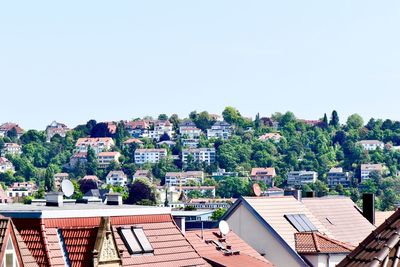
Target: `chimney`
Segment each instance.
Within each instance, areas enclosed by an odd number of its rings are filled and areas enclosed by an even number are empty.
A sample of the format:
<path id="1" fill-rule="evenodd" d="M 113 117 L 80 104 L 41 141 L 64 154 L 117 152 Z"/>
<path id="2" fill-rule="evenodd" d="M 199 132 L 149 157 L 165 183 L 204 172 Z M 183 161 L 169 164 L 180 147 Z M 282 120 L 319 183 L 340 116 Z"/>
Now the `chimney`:
<path id="1" fill-rule="evenodd" d="M 315 192 L 313 191 L 308 191 L 307 193 L 306 191 L 306 196 L 307 198 L 311 198 L 315 197 Z"/>
<path id="2" fill-rule="evenodd" d="M 51 206 L 62 207 L 63 205 L 63 193 L 61 192 L 47 192 L 45 196 L 46 202 L 46 206 Z"/>
<path id="3" fill-rule="evenodd" d="M 297 199 L 297 200 L 301 202 L 302 200 L 302 192 L 301 190 L 293 189 L 288 189 L 290 190 L 285 190 L 284 192 L 284 196 L 292 196 Z"/>
<path id="4" fill-rule="evenodd" d="M 375 224 L 375 197 L 373 193 L 364 193 L 363 196 L 363 215 L 370 223 Z"/>
<path id="5" fill-rule="evenodd" d="M 109 193 L 105 195 L 107 196 L 106 197 L 107 205 L 118 205 L 118 206 L 122 205 L 122 195 L 118 193 Z"/>
<path id="6" fill-rule="evenodd" d="M 183 235 L 184 234 L 185 234 L 186 219 L 185 217 L 175 217 L 173 218 L 175 222 L 180 229 Z"/>

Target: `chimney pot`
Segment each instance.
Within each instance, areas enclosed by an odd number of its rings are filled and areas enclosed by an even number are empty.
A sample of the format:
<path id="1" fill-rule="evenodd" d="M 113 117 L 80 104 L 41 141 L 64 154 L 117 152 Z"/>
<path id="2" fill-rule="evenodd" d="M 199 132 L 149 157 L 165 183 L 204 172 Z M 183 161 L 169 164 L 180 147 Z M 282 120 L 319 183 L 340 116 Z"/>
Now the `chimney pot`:
<path id="1" fill-rule="evenodd" d="M 375 195 L 372 193 L 364 193 L 363 196 L 363 215 L 370 223 L 375 224 Z"/>

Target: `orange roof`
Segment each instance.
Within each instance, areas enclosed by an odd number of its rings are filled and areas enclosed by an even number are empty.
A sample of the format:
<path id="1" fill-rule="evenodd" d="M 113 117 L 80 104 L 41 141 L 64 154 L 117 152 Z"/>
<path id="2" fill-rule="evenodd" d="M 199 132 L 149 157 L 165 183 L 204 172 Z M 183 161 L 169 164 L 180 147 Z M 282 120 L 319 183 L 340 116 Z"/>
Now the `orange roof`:
<path id="1" fill-rule="evenodd" d="M 338 241 L 331 238 L 327 236 L 317 232 L 300 232 L 295 234 L 295 239 L 296 251 L 301 254 L 317 254 L 324 253 L 322 254 L 335 253 L 350 253 L 355 247 L 349 244 Z"/>
<path id="2" fill-rule="evenodd" d="M 136 143 L 139 144 L 143 144 L 143 142 L 139 139 L 135 138 L 131 138 L 127 140 L 123 143 L 126 144 Z"/>
<path id="3" fill-rule="evenodd" d="M 253 168 L 252 167 L 251 176 L 266 175 L 274 176 L 276 175 L 275 168 L 269 167 L 271 168 Z"/>
<path id="4" fill-rule="evenodd" d="M 105 157 L 110 156 L 114 157 L 121 154 L 119 153 L 121 152 L 100 152 L 99 154 L 98 152 L 98 157 Z"/>
<path id="5" fill-rule="evenodd" d="M 232 231 L 227 234 L 225 241 L 222 241 L 218 229 L 208 229 L 203 231 L 203 240 L 201 237 L 202 235 L 201 230 L 191 231 L 187 231 L 185 235 L 186 237 L 197 252 L 213 266 L 233 266 L 231 267 L 240 266 L 274 266 L 249 245 L 235 234 Z M 214 242 L 209 242 L 213 240 L 220 242 L 225 248 L 229 245 L 232 247 L 228 250 L 235 251 L 239 251 L 239 255 L 225 255 L 223 250 L 218 250 Z"/>
<path id="6" fill-rule="evenodd" d="M 142 266 L 153 267 L 160 266 L 164 267 L 171 266 L 209 266 L 193 248 L 174 223 L 170 214 L 150 215 L 122 216 L 110 217 L 110 221 L 113 234 L 118 249 L 121 253 L 122 266 Z M 29 219 L 17 218 L 13 219 L 23 235 L 22 236 L 36 260 L 40 266 L 65 266 L 65 261 L 63 257 L 63 249 L 60 244 L 58 234 L 61 232 L 71 265 L 77 267 L 92 266 L 93 250 L 100 224 L 101 217 L 88 217 L 86 218 L 62 218 L 40 219 Z M 139 227 L 143 228 L 145 234 L 154 250 L 154 253 L 149 255 L 130 255 L 118 231 L 118 227 Z"/>

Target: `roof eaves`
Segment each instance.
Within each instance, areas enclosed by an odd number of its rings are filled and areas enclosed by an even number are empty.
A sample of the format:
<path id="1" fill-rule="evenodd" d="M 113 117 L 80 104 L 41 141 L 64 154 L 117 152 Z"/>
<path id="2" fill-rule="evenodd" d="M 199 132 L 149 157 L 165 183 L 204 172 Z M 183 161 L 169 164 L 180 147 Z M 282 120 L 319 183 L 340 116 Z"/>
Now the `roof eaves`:
<path id="1" fill-rule="evenodd" d="M 259 213 L 241 196 L 240 196 L 238 200 L 231 206 L 221 219 L 221 220 L 225 220 L 229 218 L 232 214 L 240 205 L 242 203 L 259 222 L 265 227 L 267 231 L 271 233 L 275 238 L 283 247 L 286 251 L 288 251 L 293 257 L 300 265 L 301 266 L 309 266 L 309 264 L 295 251 L 290 247 L 287 243 L 275 230 L 269 223 L 265 221 Z"/>

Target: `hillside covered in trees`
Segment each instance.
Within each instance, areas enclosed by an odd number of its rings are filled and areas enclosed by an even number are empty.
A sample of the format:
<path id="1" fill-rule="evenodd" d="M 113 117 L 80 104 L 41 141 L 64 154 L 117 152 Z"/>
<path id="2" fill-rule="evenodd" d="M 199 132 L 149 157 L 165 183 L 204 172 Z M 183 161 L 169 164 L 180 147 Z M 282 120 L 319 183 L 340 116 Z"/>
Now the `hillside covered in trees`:
<path id="1" fill-rule="evenodd" d="M 71 179 L 77 181 L 86 175 L 96 175 L 103 181 L 110 170 L 123 170 L 129 178 L 139 169 L 147 169 L 151 171 L 157 183 L 163 184 L 166 172 L 186 170 L 202 170 L 209 175 L 221 168 L 239 175 L 216 180 L 209 178 L 205 179 L 204 185 L 216 185 L 218 197 L 236 197 L 251 193 L 249 175 L 253 167 L 272 167 L 276 169 L 275 186 L 283 188 L 287 186 L 287 176 L 290 171 L 305 170 L 318 172 L 318 179 L 316 183 L 304 185 L 301 189 L 305 192 L 313 190 L 319 195 L 350 195 L 355 202 L 359 201 L 362 192 L 371 192 L 377 195 L 377 207 L 383 210 L 393 209 L 400 200 L 400 179 L 397 174 L 400 169 L 400 152 L 397 148 L 400 144 L 400 122 L 372 118 L 366 122 L 356 113 L 342 120 L 335 111 L 315 121 L 300 120 L 291 112 L 273 114 L 267 118 L 256 115 L 254 119 L 244 117 L 234 107 L 226 107 L 222 114 L 223 120 L 231 125 L 233 130 L 232 136 L 225 140 L 220 138 L 207 138 L 205 133 L 217 120 L 216 116 L 204 111 L 199 113 L 195 111 L 190 113 L 188 118 L 179 118 L 176 114 L 169 116 L 160 113 L 158 120 L 168 120 L 173 126 L 175 133 L 179 133 L 179 124 L 190 119 L 203 133 L 199 138 L 198 147 L 208 147 L 216 149 L 216 161 L 209 165 L 189 159 L 184 165 L 180 159 L 183 150 L 182 137 L 178 134 L 161 136 L 159 141 L 146 137 L 140 139 L 142 148 L 151 148 L 162 147 L 167 149 L 169 155 L 155 164 L 147 163 L 139 167 L 134 160 L 134 152 L 139 146 L 138 144 L 124 145 L 124 142 L 133 136 L 127 131 L 125 121 L 114 122 L 116 130 L 110 131 L 108 124 L 91 120 L 68 131 L 64 137 L 55 134 L 48 143 L 45 131 L 28 130 L 19 137 L 12 131 L 0 139 L 0 151 L 8 143 L 16 143 L 22 145 L 22 153 L 18 155 L 5 154 L 15 167 L 15 172 L 8 171 L 0 174 L 0 180 L 6 188 L 16 181 L 35 181 L 44 191 L 52 188 L 52 177 L 58 172 L 68 172 Z M 89 137 L 112 137 L 115 143 L 113 150 L 121 153 L 118 163 L 114 162 L 105 169 L 100 168 L 92 152 L 88 152 L 86 164 L 78 164 L 72 168 L 69 163 L 76 150 L 75 144 L 78 138 Z M 350 185 L 347 189 L 341 185 L 334 188 L 327 188 L 327 174 L 332 167 L 341 167 L 352 174 Z M 360 182 L 360 166 L 366 163 L 381 163 L 386 169 L 381 173 L 372 173 L 370 179 Z M 366 150 L 357 142 L 362 140 L 379 140 L 385 144 L 384 149 Z M 279 140 L 259 140 L 265 133 L 278 133 L 283 137 Z M 156 144 L 160 141 L 175 141 L 173 145 Z M 266 185 L 260 184 L 265 189 Z M 142 118 L 149 120 L 153 118 Z"/>

